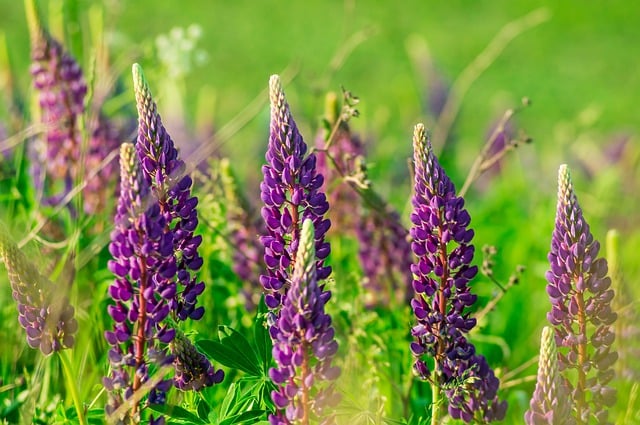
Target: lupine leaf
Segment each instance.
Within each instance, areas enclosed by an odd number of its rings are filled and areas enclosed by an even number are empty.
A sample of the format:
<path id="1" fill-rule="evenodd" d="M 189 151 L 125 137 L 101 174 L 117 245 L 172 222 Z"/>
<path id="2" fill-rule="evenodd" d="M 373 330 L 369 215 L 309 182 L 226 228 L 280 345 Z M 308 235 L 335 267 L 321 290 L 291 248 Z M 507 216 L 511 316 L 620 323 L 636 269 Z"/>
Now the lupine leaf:
<path id="1" fill-rule="evenodd" d="M 268 373 L 268 369 L 271 363 L 272 357 L 271 351 L 272 343 L 271 339 L 267 330 L 265 316 L 268 310 L 262 298 L 258 306 L 258 311 L 254 323 L 254 338 L 256 353 L 263 366 L 263 370 L 265 377 Z"/>
<path id="2" fill-rule="evenodd" d="M 200 340 L 196 344 L 207 356 L 228 367 L 241 370 L 252 376 L 258 377 L 262 375 L 255 352 L 247 340 L 243 335 L 229 327 L 225 326 L 219 326 L 219 333 L 220 341 L 208 340 Z"/>
<path id="3" fill-rule="evenodd" d="M 197 416 L 191 412 L 181 407 L 177 406 L 169 405 L 149 404 L 148 408 L 158 413 L 165 415 L 173 420 L 179 423 L 194 424 L 206 424 L 206 422 L 201 419 Z"/>

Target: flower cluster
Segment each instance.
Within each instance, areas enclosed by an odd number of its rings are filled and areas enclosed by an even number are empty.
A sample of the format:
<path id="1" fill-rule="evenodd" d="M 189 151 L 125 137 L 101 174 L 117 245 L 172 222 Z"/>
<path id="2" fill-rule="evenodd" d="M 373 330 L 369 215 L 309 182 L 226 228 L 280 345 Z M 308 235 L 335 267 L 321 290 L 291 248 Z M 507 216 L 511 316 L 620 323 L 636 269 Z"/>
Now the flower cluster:
<path id="1" fill-rule="evenodd" d="M 178 153 L 171 138 L 164 128 L 146 81 L 139 65 L 134 64 L 133 71 L 136 100 L 139 118 L 138 138 L 136 148 L 141 167 L 143 181 L 149 189 L 151 202 L 158 205 L 159 213 L 163 218 L 164 222 L 163 230 L 166 234 L 167 243 L 171 244 L 174 255 L 161 259 L 158 269 L 164 277 L 172 280 L 175 276 L 183 289 L 178 290 L 170 306 L 180 321 L 189 318 L 196 320 L 202 317 L 205 309 L 201 306 L 196 308 L 197 298 L 204 290 L 204 284 L 191 275 L 202 266 L 203 260 L 197 252 L 202 240 L 202 236 L 193 236 L 198 223 L 196 207 L 199 199 L 191 196 L 192 181 L 190 175 L 182 175 L 185 170 L 185 163 L 178 157 Z"/>
<path id="2" fill-rule="evenodd" d="M 19 316 L 19 322 L 26 332 L 28 345 L 33 348 L 39 348 L 42 353 L 46 355 L 59 350 L 72 347 L 74 343 L 74 335 L 77 330 L 77 323 L 74 317 L 74 309 L 64 295 L 60 295 L 54 284 L 38 272 L 36 268 L 8 236 L 6 229 L 0 227 L 0 255 L 7 269 L 13 297 L 17 303 Z"/>
<path id="3" fill-rule="evenodd" d="M 408 302 L 412 295 L 411 284 L 412 280 L 411 267 L 413 257 L 408 232 L 401 223 L 399 214 L 393 210 L 386 213 L 372 211 L 363 216 L 361 220 L 356 224 L 356 233 L 359 244 L 358 253 L 365 277 L 364 285 L 367 290 L 366 297 L 367 306 L 384 305 L 390 303 L 394 298 L 397 303 Z"/>
<path id="4" fill-rule="evenodd" d="M 547 290 L 552 307 L 547 317 L 554 328 L 559 351 L 558 362 L 560 370 L 575 369 L 576 379 L 568 384 L 576 420 L 580 423 L 587 423 L 592 416 L 596 418 L 598 423 L 608 424 L 608 406 L 615 404 L 616 392 L 607 385 L 614 376 L 613 366 L 618 356 L 611 348 L 615 338 L 613 326 L 617 316 L 610 306 L 615 293 L 611 287 L 611 280 L 607 275 L 608 269 L 606 259 L 598 257 L 600 245 L 593 237 L 578 202 L 567 166 L 563 164 L 559 169 L 557 211 L 549 256 L 550 268 L 546 276 L 548 281 Z"/>
<path id="5" fill-rule="evenodd" d="M 235 176 L 227 159 L 222 159 L 219 163 L 224 196 L 226 203 L 226 214 L 229 237 L 234 246 L 232 262 L 233 270 L 243 283 L 242 294 L 245 300 L 245 305 L 248 310 L 254 310 L 260 300 L 260 292 L 255 289 L 260 288 L 259 276 L 262 269 L 262 259 L 264 255 L 264 247 L 258 242 L 258 235 L 265 232 L 265 224 L 255 209 L 241 193 Z"/>
<path id="6" fill-rule="evenodd" d="M 411 295 L 412 274 L 410 269 L 412 256 L 407 230 L 401 223 L 399 214 L 391 208 L 379 209 L 368 205 L 359 190 L 370 189 L 364 166 L 365 151 L 363 142 L 351 132 L 340 111 L 335 93 L 329 93 L 327 97 L 325 107 L 326 123 L 333 129 L 329 135 L 320 134 L 316 139 L 316 146 L 321 152 L 318 157 L 317 169 L 325 178 L 324 189 L 327 193 L 332 207 L 329 213 L 333 230 L 343 234 L 354 234 L 359 243 L 358 255 L 364 272 L 365 304 L 370 307 L 387 304 L 395 298 L 399 304 L 406 303 Z"/>
<path id="7" fill-rule="evenodd" d="M 536 388 L 530 403 L 530 409 L 525 414 L 525 421 L 527 425 L 571 425 L 575 424 L 575 419 L 570 416 L 570 405 L 567 401 L 566 389 L 562 381 L 558 371 L 557 358 L 557 350 L 554 331 L 551 327 L 545 326 L 542 333 Z"/>
<path id="8" fill-rule="evenodd" d="M 37 188 L 42 194 L 46 204 L 55 204 L 68 194 L 80 178 L 87 182 L 83 191 L 85 212 L 91 214 L 104 210 L 107 200 L 112 196 L 117 177 L 117 158 L 111 153 L 117 150 L 121 140 L 121 131 L 100 114 L 88 123 L 90 130 L 86 152 L 82 150 L 83 137 L 81 132 L 87 86 L 81 67 L 77 62 L 41 25 L 34 2 L 28 2 L 28 14 L 32 45 L 32 62 L 31 71 L 34 87 L 39 94 L 40 120 L 44 127 L 44 139 L 38 139 L 31 150 L 33 155 L 31 171 Z M 102 163 L 110 154 L 111 159 L 104 164 Z"/>
<path id="9" fill-rule="evenodd" d="M 214 370 L 209 361 L 194 350 L 181 336 L 177 337 L 176 320 L 199 319 L 203 316 L 204 307 L 196 307 L 197 297 L 204 289 L 204 283 L 191 276 L 203 263 L 197 251 L 201 238 L 192 235 L 197 223 L 196 198 L 190 196 L 191 178 L 179 176 L 184 168 L 171 139 L 164 129 L 140 67 L 133 65 L 134 82 L 139 119 L 138 145 L 123 144 L 120 153 L 121 174 L 120 195 L 116 212 L 116 224 L 109 249 L 113 257 L 108 266 L 117 278 L 108 290 L 115 303 L 107 308 L 115 323 L 114 329 L 104 334 L 111 347 L 109 357 L 112 367 L 111 375 L 103 380 L 110 395 L 106 413 L 119 412 L 118 419 L 128 416 L 137 421 L 140 414 L 137 402 L 128 401 L 149 379 L 149 365 L 166 366 L 173 364 L 176 370 L 176 378 L 161 380 L 150 389 L 147 403 L 164 404 L 166 391 L 174 384 L 181 389 L 197 389 L 222 381 L 222 372 Z M 120 412 L 120 406 L 132 403 L 131 409 Z M 161 417 L 152 422 L 163 421 Z"/>
<path id="10" fill-rule="evenodd" d="M 262 214 L 266 224 L 266 234 L 260 238 L 265 247 L 264 259 L 267 267 L 267 273 L 261 276 L 260 280 L 266 294 L 265 302 L 272 309 L 279 309 L 290 284 L 290 276 L 299 242 L 299 229 L 303 220 L 308 218 L 313 221 L 315 230 L 315 249 L 317 260 L 317 275 L 319 280 L 327 278 L 331 272 L 331 268 L 323 264 L 330 251 L 329 243 L 324 241 L 324 237 L 330 226 L 330 221 L 323 218 L 329 207 L 325 194 L 319 191 L 324 181 L 323 176 L 316 172 L 316 154 L 306 155 L 307 147 L 293 119 L 278 76 L 274 75 L 270 80 L 271 119 L 269 144 L 266 156 L 267 164 L 262 169 L 264 178 L 261 184 L 261 198 L 264 203 Z"/>
<path id="11" fill-rule="evenodd" d="M 190 340 L 182 333 L 182 332 L 177 331 L 174 339 L 170 345 L 170 349 L 173 356 L 173 362 L 175 370 L 174 385 L 179 389 L 183 391 L 192 390 L 198 391 L 206 387 L 222 382 L 224 375 L 223 370 L 216 370 L 204 354 L 200 353 Z"/>
<path id="12" fill-rule="evenodd" d="M 485 423 L 503 418 L 506 410 L 506 402 L 499 402 L 497 396 L 499 382 L 483 356 L 476 353 L 475 348 L 465 336 L 476 324 L 468 309 L 475 303 L 477 297 L 471 293 L 468 283 L 477 273 L 477 266 L 471 266 L 475 248 L 471 243 L 474 233 L 469 227 L 470 217 L 464 206 L 464 199 L 456 196 L 455 187 L 439 164 L 426 137 L 424 127 L 420 124 L 415 127 L 414 141 L 415 180 L 411 235 L 413 239 L 412 249 L 419 261 L 411 266 L 414 276 L 413 287 L 416 295 L 411 304 L 418 323 L 411 331 L 416 340 L 410 345 L 416 360 L 413 368 L 421 378 L 428 380 L 432 383 L 434 404 L 433 415 L 437 420 L 442 388 L 446 392 L 449 414 L 454 418 L 468 422 Z M 434 358 L 435 366 L 432 374 L 423 358 L 424 354 Z"/>
<path id="13" fill-rule="evenodd" d="M 341 372 L 339 368 L 330 366 L 338 347 L 331 324 L 331 317 L 325 313 L 325 305 L 332 295 L 329 291 L 325 291 L 319 286 L 316 265 L 314 227 L 311 219 L 305 219 L 302 226 L 291 285 L 276 323 L 270 330 L 274 343 L 273 352 L 277 367 L 271 369 L 269 375 L 278 388 L 272 392 L 272 398 L 278 410 L 275 414 L 268 417 L 271 424 L 308 423 L 313 414 L 324 423 L 331 421 L 331 414 L 324 418 L 323 409 L 337 403 L 337 397 L 331 385 L 319 391 L 315 389 L 320 380 L 335 380 Z"/>

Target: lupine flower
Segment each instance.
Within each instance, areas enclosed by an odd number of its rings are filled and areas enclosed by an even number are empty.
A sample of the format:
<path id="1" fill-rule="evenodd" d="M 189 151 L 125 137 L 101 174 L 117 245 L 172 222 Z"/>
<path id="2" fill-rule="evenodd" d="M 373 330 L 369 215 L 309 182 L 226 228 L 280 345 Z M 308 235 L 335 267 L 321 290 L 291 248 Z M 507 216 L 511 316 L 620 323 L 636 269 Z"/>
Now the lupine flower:
<path id="1" fill-rule="evenodd" d="M 80 158 L 82 139 L 80 128 L 80 122 L 84 109 L 84 99 L 87 92 L 87 87 L 80 66 L 60 44 L 43 29 L 33 2 L 28 2 L 27 11 L 32 47 L 31 52 L 32 60 L 31 71 L 34 87 L 39 94 L 39 103 L 41 114 L 41 122 L 45 127 L 45 136 L 34 149 L 38 157 L 32 164 L 32 171 L 37 187 L 44 192 L 46 202 L 55 203 L 70 191 L 78 175 L 78 163 Z"/>
<path id="2" fill-rule="evenodd" d="M 411 286 L 412 279 L 411 268 L 413 257 L 407 231 L 400 221 L 397 211 L 393 210 L 387 213 L 381 213 L 377 211 L 370 211 L 362 215 L 360 220 L 356 224 L 356 233 L 359 245 L 358 254 L 364 273 L 364 286 L 366 290 L 366 306 L 386 305 L 393 300 L 399 303 L 403 302 L 409 302 L 413 293 Z"/>
<path id="3" fill-rule="evenodd" d="M 299 242 L 299 229 L 303 220 L 309 218 L 314 222 L 317 260 L 317 275 L 319 280 L 326 279 L 331 272 L 331 268 L 324 265 L 324 259 L 329 255 L 330 249 L 329 243 L 324 241 L 324 236 L 330 226 L 330 220 L 322 218 L 329 208 L 325 194 L 319 191 L 324 181 L 323 176 L 316 173 L 316 156 L 312 154 L 306 155 L 307 147 L 293 119 L 278 76 L 274 75 L 270 79 L 271 119 L 269 145 L 266 155 L 267 165 L 263 166 L 264 179 L 261 184 L 261 198 L 265 205 L 262 209 L 262 216 L 266 222 L 267 232 L 260 238 L 265 247 L 264 259 L 267 267 L 267 273 L 261 276 L 260 280 L 265 290 L 265 302 L 272 309 L 279 309 L 290 284 L 290 276 Z"/>
<path id="4" fill-rule="evenodd" d="M 248 310 L 254 310 L 260 300 L 260 291 L 256 291 L 260 286 L 259 277 L 262 270 L 261 266 L 264 255 L 264 246 L 259 243 L 258 235 L 265 233 L 265 226 L 264 222 L 240 191 L 235 177 L 231 169 L 228 159 L 222 159 L 219 163 L 226 208 L 227 225 L 229 232 L 229 238 L 234 245 L 232 264 L 233 269 L 236 274 L 243 282 L 243 293 L 245 300 L 245 304 Z"/>
<path id="5" fill-rule="evenodd" d="M 170 344 L 175 369 L 174 384 L 177 388 L 183 391 L 192 390 L 198 391 L 205 387 L 211 386 L 222 381 L 225 373 L 221 370 L 216 370 L 206 356 L 198 351 L 192 342 L 181 332 L 177 331 L 174 339 Z"/>
<path id="6" fill-rule="evenodd" d="M 182 389 L 196 389 L 221 381 L 221 372 L 213 369 L 207 360 L 193 352 L 183 339 L 176 341 L 175 320 L 200 319 L 204 311 L 203 307 L 196 307 L 197 297 L 204 289 L 204 284 L 190 274 L 202 265 L 202 258 L 196 252 L 202 238 L 192 235 L 197 223 L 196 198 L 190 196 L 191 178 L 179 176 L 184 168 L 171 139 L 164 129 L 140 67 L 136 63 L 133 67 L 134 84 L 139 115 L 138 145 L 124 144 L 121 151 L 121 180 L 120 195 L 116 213 L 116 224 L 109 249 L 114 258 L 108 264 L 116 279 L 108 290 L 115 303 L 107 309 L 115 322 L 114 330 L 104 334 L 111 347 L 109 357 L 112 367 L 111 375 L 103 380 L 110 395 L 106 409 L 108 414 L 112 414 L 149 380 L 149 367 L 152 363 L 158 366 L 174 365 L 176 371 L 175 384 Z M 146 402 L 153 404 L 163 404 L 166 398 L 165 394 L 175 381 L 165 378 L 151 389 Z M 135 402 L 130 410 L 124 413 L 135 422 L 139 420 L 139 405 Z M 151 418 L 151 423 L 162 423 L 164 417 Z"/>
<path id="7" fill-rule="evenodd" d="M 158 273 L 158 266 L 164 258 L 173 256 L 171 234 L 163 232 L 166 224 L 157 202 L 144 211 L 143 199 L 149 192 L 142 175 L 134 145 L 127 143 L 122 145 L 120 154 L 121 176 L 120 194 L 116 214 L 116 223 L 109 249 L 114 258 L 108 266 L 117 278 L 109 288 L 109 294 L 115 303 L 107 308 L 115 323 L 114 330 L 105 332 L 105 337 L 110 346 L 109 357 L 112 369 L 110 376 L 102 380 L 110 395 L 105 411 L 110 415 L 133 395 L 149 378 L 149 362 L 161 365 L 171 364 L 172 359 L 167 353 L 167 346 L 174 340 L 175 330 L 165 322 L 176 291 L 175 283 Z M 148 402 L 158 404 L 164 403 L 164 394 L 171 386 L 171 379 L 166 379 L 150 391 Z M 139 421 L 138 407 L 136 403 L 123 419 Z"/>
<path id="8" fill-rule="evenodd" d="M 122 132 L 110 121 L 104 115 L 99 115 L 93 126 L 92 132 L 88 142 L 88 146 L 84 162 L 84 172 L 86 185 L 83 189 L 83 205 L 85 213 L 89 215 L 104 211 L 110 200 L 116 192 L 114 188 L 118 178 L 118 155 L 113 156 L 111 160 L 104 164 L 103 162 L 114 150 L 118 150 L 123 138 Z"/>
<path id="9" fill-rule="evenodd" d="M 637 360 L 640 356 L 640 316 L 630 287 L 621 269 L 619 258 L 620 233 L 615 229 L 607 231 L 606 240 L 606 257 L 612 282 L 612 287 L 616 295 L 612 301 L 612 308 L 619 314 L 615 324 L 616 344 L 618 359 L 615 366 L 616 377 L 631 382 L 640 382 L 640 365 Z"/>
<path id="10" fill-rule="evenodd" d="M 77 323 L 74 317 L 74 308 L 70 305 L 68 300 L 52 282 L 38 272 L 36 268 L 9 237 L 6 229 L 0 227 L 0 254 L 7 270 L 12 290 L 12 295 L 18 306 L 18 319 L 21 326 L 25 329 L 27 342 L 30 347 L 39 349 L 45 355 L 66 348 L 71 348 L 74 343 L 74 335 L 77 330 Z"/>
<path id="11" fill-rule="evenodd" d="M 559 169 L 557 210 L 549 257 L 551 269 L 546 275 L 548 281 L 547 290 L 552 306 L 547 318 L 554 328 L 559 352 L 558 362 L 560 370 L 575 369 L 576 379 L 568 382 L 575 418 L 579 424 L 588 424 L 592 416 L 601 424 L 608 423 L 608 407 L 615 403 L 617 393 L 607 385 L 614 376 L 613 366 L 618 356 L 611 348 L 615 335 L 612 327 L 617 317 L 610 307 L 614 294 L 607 272 L 607 261 L 598 257 L 600 245 L 593 237 L 578 202 L 567 166 L 563 164 Z"/>
<path id="12" fill-rule="evenodd" d="M 477 267 L 471 265 L 475 249 L 471 242 L 474 232 L 468 228 L 470 217 L 464 206 L 464 199 L 456 196 L 455 187 L 439 164 L 426 137 L 424 127 L 419 123 L 414 133 L 415 188 L 412 202 L 414 208 L 411 219 L 412 250 L 419 260 L 411 268 L 414 275 L 413 287 L 416 295 L 411 304 L 418 323 L 412 330 L 412 334 L 417 340 L 410 345 L 415 358 L 414 370 L 421 378 L 431 381 L 433 392 L 433 423 L 438 423 L 442 398 L 441 390 L 445 391 L 449 414 L 456 419 L 461 419 L 466 422 L 485 423 L 504 418 L 507 402 L 499 402 L 497 395 L 499 382 L 483 356 L 476 353 L 475 348 L 464 336 L 477 324 L 468 311 L 478 298 L 471 293 L 468 283 L 477 273 Z M 424 355 L 433 358 L 435 363 L 432 373 L 424 360 Z"/>
<path id="13" fill-rule="evenodd" d="M 407 231 L 401 223 L 399 213 L 388 207 L 384 211 L 368 206 L 362 196 L 358 193 L 358 189 L 370 185 L 363 166 L 365 154 L 364 144 L 358 137 L 352 134 L 346 121 L 341 121 L 336 128 L 331 141 L 327 141 L 323 133 L 316 138 L 316 147 L 323 152 L 318 155 L 317 171 L 325 177 L 323 188 L 328 195 L 332 207 L 328 214 L 332 224 L 332 231 L 342 234 L 352 234 L 357 238 L 359 245 L 358 254 L 364 273 L 365 302 L 368 307 L 387 304 L 394 299 L 400 303 L 408 302 L 412 294 L 411 288 L 412 276 L 410 268 L 412 260 L 412 255 Z M 335 128 L 337 120 L 341 118 L 336 95 L 332 92 L 327 96 L 325 108 L 326 121 L 331 128 Z"/>
<path id="14" fill-rule="evenodd" d="M 568 402 L 566 390 L 559 374 L 557 362 L 557 351 L 554 332 L 551 327 L 545 326 L 542 333 L 536 387 L 532 398 L 530 402 L 530 409 L 525 414 L 525 421 L 527 425 L 566 425 L 575 424 L 575 420 L 570 415 L 570 405 Z"/>
<path id="15" fill-rule="evenodd" d="M 98 113 L 96 120 L 88 120 L 89 133 L 88 144 L 83 159 L 81 124 L 85 110 L 85 97 L 87 93 L 87 86 L 80 66 L 74 58 L 42 27 L 34 3 L 29 1 L 27 10 L 32 44 L 32 62 L 31 71 L 34 87 L 39 95 L 40 117 L 41 123 L 45 126 L 44 137 L 36 140 L 36 145 L 31 147 L 32 159 L 31 170 L 37 189 L 42 192 L 44 203 L 55 204 L 68 194 L 79 178 L 85 181 L 86 185 L 82 192 L 84 199 L 84 211 L 89 215 L 103 210 L 107 202 L 113 195 L 118 175 L 117 156 L 107 163 L 102 165 L 103 160 L 114 151 L 118 149 L 121 139 L 120 131 L 102 115 Z"/>
<path id="16" fill-rule="evenodd" d="M 305 219 L 302 225 L 291 285 L 283 303 L 277 323 L 270 330 L 274 343 L 273 352 L 277 367 L 271 369 L 269 375 L 278 388 L 271 393 L 277 412 L 269 417 L 270 424 L 309 424 L 310 420 L 316 418 L 323 423 L 329 423 L 333 417 L 324 413 L 324 409 L 338 402 L 332 384 L 320 390 L 316 389 L 322 380 L 335 380 L 340 372 L 339 368 L 330 366 L 338 347 L 331 324 L 331 317 L 325 313 L 325 305 L 331 296 L 331 292 L 323 290 L 318 283 L 315 247 L 316 243 L 313 223 L 311 219 Z"/>
<path id="17" fill-rule="evenodd" d="M 185 163 L 178 157 L 178 153 L 170 136 L 165 130 L 140 65 L 134 64 L 133 73 L 137 107 L 139 118 L 139 129 L 136 147 L 141 167 L 143 181 L 150 191 L 150 198 L 159 206 L 159 215 L 163 217 L 164 222 L 163 231 L 166 232 L 167 243 L 171 243 L 174 255 L 162 259 L 158 269 L 164 277 L 171 279 L 175 276 L 182 289 L 177 291 L 174 300 L 170 302 L 170 306 L 180 320 L 192 319 L 197 320 L 202 317 L 205 309 L 201 306 L 196 308 L 197 298 L 204 290 L 204 284 L 191 275 L 203 265 L 203 259 L 199 255 L 197 250 L 202 240 L 202 236 L 194 236 L 194 231 L 198 223 L 196 206 L 199 200 L 191 195 L 192 180 L 189 175 L 181 175 L 185 169 Z"/>

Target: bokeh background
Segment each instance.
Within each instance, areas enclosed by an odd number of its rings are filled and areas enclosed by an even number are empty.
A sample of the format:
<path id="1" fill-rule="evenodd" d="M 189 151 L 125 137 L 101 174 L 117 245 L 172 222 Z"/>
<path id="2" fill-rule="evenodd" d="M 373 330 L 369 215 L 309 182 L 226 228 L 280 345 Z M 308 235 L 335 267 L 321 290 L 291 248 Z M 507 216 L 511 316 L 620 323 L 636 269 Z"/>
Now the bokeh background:
<path id="1" fill-rule="evenodd" d="M 505 279 L 519 263 L 527 267 L 520 283 L 502 300 L 484 324 L 482 333 L 500 339 L 500 343 L 480 342 L 488 357 L 507 369 L 516 367 L 535 355 L 548 306 L 545 290 L 546 260 L 555 213 L 557 169 L 564 162 L 572 169 L 577 194 L 596 238 L 604 242 L 606 232 L 614 227 L 621 232 L 621 268 L 630 285 L 629 303 L 638 300 L 640 233 L 640 113 L 640 3 L 616 1 L 531 2 L 503 0 L 483 2 L 457 0 L 385 2 L 363 1 L 212 1 L 196 0 L 159 2 L 114 0 L 99 2 L 79 0 L 41 2 L 53 34 L 66 41 L 71 51 L 86 67 L 92 62 L 92 46 L 98 38 L 107 44 L 110 66 L 108 73 L 119 95 L 107 102 L 106 108 L 115 111 L 132 110 L 134 100 L 129 76 L 131 63 L 140 62 L 147 73 L 162 114 L 176 118 L 167 122 L 169 132 L 208 130 L 213 137 L 193 138 L 217 154 L 228 156 L 245 183 L 247 192 L 257 194 L 268 134 L 267 84 L 270 74 L 283 73 L 288 101 L 307 141 L 312 141 L 320 126 L 326 92 L 347 89 L 360 98 L 359 115 L 349 126 L 367 142 L 370 176 L 377 191 L 408 218 L 411 179 L 408 165 L 413 125 L 423 121 L 438 140 L 438 112 L 447 96 L 456 96 L 461 105 L 444 143 L 437 145 L 442 163 L 459 188 L 493 127 L 508 108 L 520 108 L 510 126 L 514 132 L 523 131 L 534 140 L 507 155 L 496 172 L 471 186 L 467 199 L 478 246 L 489 244 L 497 247 L 495 274 Z M 30 91 L 28 32 L 22 2 L 0 0 L 0 30 L 6 38 L 15 89 L 27 97 Z M 529 383 L 512 392 L 510 402 L 519 415 L 526 408 L 533 384 Z M 230 138 L 218 138 L 216 134 L 238 115 L 247 120 Z M 495 293 L 495 287 L 480 278 L 476 288 L 486 303 Z M 186 160 L 194 164 L 203 158 L 195 153 Z M 6 104 L 1 104 L 0 119 L 8 115 Z M 532 104 L 521 109 L 525 96 Z"/>

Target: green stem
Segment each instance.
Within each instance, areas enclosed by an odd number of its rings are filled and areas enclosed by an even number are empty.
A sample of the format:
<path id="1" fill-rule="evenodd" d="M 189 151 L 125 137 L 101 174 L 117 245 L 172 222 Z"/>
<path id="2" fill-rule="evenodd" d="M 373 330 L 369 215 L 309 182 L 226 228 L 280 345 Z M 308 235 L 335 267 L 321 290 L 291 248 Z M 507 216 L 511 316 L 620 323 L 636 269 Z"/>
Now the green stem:
<path id="1" fill-rule="evenodd" d="M 436 378 L 432 380 L 431 386 L 432 394 L 431 417 L 431 425 L 439 425 L 440 421 L 441 392 L 441 388 L 438 375 L 433 377 Z M 437 375 L 437 371 L 435 371 L 434 375 Z"/>
<path id="2" fill-rule="evenodd" d="M 87 424 L 82 403 L 79 396 L 73 377 L 68 351 L 58 351 L 60 361 L 67 381 L 67 388 L 73 400 L 76 410 L 78 416 L 78 420 L 80 425 L 85 425 Z"/>

